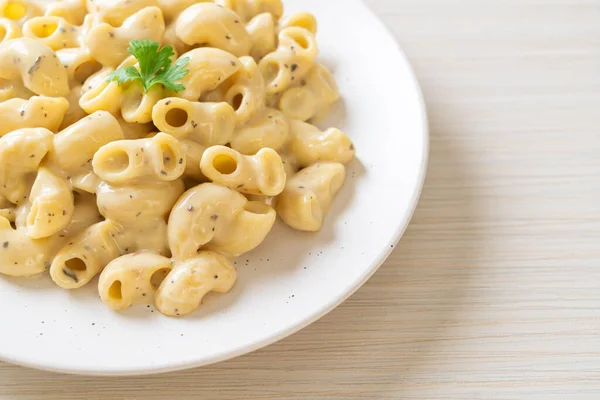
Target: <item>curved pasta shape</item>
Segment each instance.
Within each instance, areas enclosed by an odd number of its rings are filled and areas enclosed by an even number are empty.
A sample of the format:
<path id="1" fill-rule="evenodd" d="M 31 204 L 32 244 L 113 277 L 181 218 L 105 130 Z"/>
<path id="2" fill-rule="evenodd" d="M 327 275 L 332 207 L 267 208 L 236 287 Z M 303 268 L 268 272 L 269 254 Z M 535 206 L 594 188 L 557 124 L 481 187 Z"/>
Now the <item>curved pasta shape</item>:
<path id="1" fill-rule="evenodd" d="M 350 139 L 340 130 L 336 128 L 330 128 L 323 132 L 313 125 L 299 121 L 290 121 L 290 140 L 288 144 L 287 150 L 294 155 L 299 165 L 303 167 L 322 161 L 342 163 L 343 164 L 347 163 L 353 159 L 355 152 L 355 148 Z"/>
<path id="2" fill-rule="evenodd" d="M 263 107 L 265 97 L 264 80 L 255 61 L 250 57 L 240 57 L 241 68 L 217 89 L 224 92 L 224 100 L 230 104 L 235 112 L 238 126 L 245 124 L 257 111 Z"/>
<path id="3" fill-rule="evenodd" d="M 262 13 L 270 13 L 276 21 L 283 15 L 283 5 L 281 0 L 215 0 L 216 3 L 222 6 L 234 10 L 245 22 Z"/>
<path id="4" fill-rule="evenodd" d="M 219 234 L 225 229 L 221 228 L 230 224 L 240 210 L 246 205 L 247 199 L 239 193 L 230 189 L 210 183 L 204 183 L 189 190 L 180 198 L 174 206 L 170 215 L 168 225 L 169 242 L 174 258 L 180 260 L 195 256 L 199 248 L 213 239 L 215 235 Z"/>
<path id="5" fill-rule="evenodd" d="M 100 272 L 113 259 L 119 256 L 121 251 L 115 240 L 121 233 L 121 227 L 113 221 L 107 220 L 93 225 L 69 241 L 69 243 L 58 252 L 50 267 L 50 276 L 57 285 L 65 289 L 76 289 L 85 285 Z"/>
<path id="6" fill-rule="evenodd" d="M 275 150 L 268 148 L 261 149 L 255 156 L 246 156 L 228 147 L 222 146 L 214 146 L 209 148 L 204 152 L 200 165 L 202 173 L 210 180 L 220 185 L 225 186 L 243 193 L 270 196 L 278 196 L 285 188 L 286 176 L 283 164 L 279 155 Z"/>
<path id="7" fill-rule="evenodd" d="M 234 12 L 226 8 L 217 5 L 213 3 L 198 3 L 187 8 L 178 18 L 176 24 L 176 34 L 186 45 L 202 45 L 216 48 L 224 50 L 238 57 L 248 55 L 250 51 L 252 44 L 250 36 L 240 21 L 240 17 Z"/>
<path id="8" fill-rule="evenodd" d="M 55 16 L 63 18 L 68 22 L 74 25 L 82 25 L 87 13 L 86 0 L 57 0 L 49 3 L 44 2 L 44 15 L 49 16 Z"/>
<path id="9" fill-rule="evenodd" d="M 259 246 L 263 242 L 275 223 L 276 218 L 276 214 L 275 210 L 263 202 L 255 201 L 249 201 L 241 212 L 236 217 L 235 221 L 227 227 L 224 233 L 215 236 L 204 248 L 208 250 L 213 250 L 230 257 L 236 257 L 248 252 Z"/>
<path id="10" fill-rule="evenodd" d="M 226 103 L 209 103 L 193 102 L 179 98 L 166 98 L 156 104 L 152 112 L 152 119 L 157 128 L 179 139 L 187 138 L 205 146 L 209 146 L 228 143 L 232 138 L 236 122 L 235 111 Z"/>
<path id="11" fill-rule="evenodd" d="M 152 122 L 152 116 L 153 108 L 161 99 L 167 95 L 167 91 L 160 85 L 156 85 L 149 89 L 148 93 L 145 93 L 142 85 L 136 82 L 132 84 L 127 85 L 122 93 L 121 102 L 121 113 L 124 120 L 130 123 L 147 123 Z"/>
<path id="12" fill-rule="evenodd" d="M 160 133 L 153 137 L 146 139 L 114 141 L 103 146 L 94 155 L 92 164 L 95 172 L 101 179 L 111 183 L 122 183 L 130 181 L 135 181 L 145 178 L 150 178 L 162 181 L 173 181 L 181 177 L 185 170 L 186 157 L 180 144 L 173 136 L 164 133 Z"/>
<path id="13" fill-rule="evenodd" d="M 285 190 L 277 199 L 276 209 L 279 215 L 286 224 L 295 229 L 305 231 L 319 231 L 334 198 L 344 183 L 345 177 L 345 169 L 343 165 L 338 163 L 318 163 L 300 171 L 287 182 Z"/>
<path id="14" fill-rule="evenodd" d="M 143 252 L 121 256 L 110 262 L 99 276 L 98 291 L 103 302 L 115 311 L 124 310 L 134 304 L 141 303 L 147 304 L 154 301 L 154 294 L 160 285 L 173 268 L 172 261 L 165 257 L 148 252 Z"/>
<path id="15" fill-rule="evenodd" d="M 155 304 L 159 311 L 168 316 L 183 316 L 191 313 L 198 308 L 206 294 L 210 292 L 225 293 L 231 290 L 236 280 L 237 274 L 231 263 L 228 259 L 217 253 L 209 251 L 202 251 L 196 256 L 176 265 L 159 287 L 155 297 Z"/>
<path id="16" fill-rule="evenodd" d="M 139 40 L 146 39 L 161 43 L 165 30 L 165 25 L 161 10 L 157 7 L 147 7 L 138 11 L 127 18 L 120 27 L 115 27 L 107 23 L 102 23 L 93 27 L 86 36 L 85 43 L 91 54 L 96 60 L 104 65 L 115 67 L 129 56 L 128 48 L 131 40 Z"/>
<path id="17" fill-rule="evenodd" d="M 8 219 L 0 216 L 0 260 L 0 274 L 16 277 L 28 277 L 37 275 L 46 271 L 59 246 L 64 239 L 57 236 L 38 240 L 30 238 L 27 234 L 27 229 L 13 229 Z"/>
<path id="18" fill-rule="evenodd" d="M 275 213 L 271 208 L 263 204 L 257 205 L 253 202 L 249 202 L 243 195 L 231 189 L 211 183 L 203 183 L 189 190 L 180 198 L 173 208 L 169 218 L 168 227 L 169 243 L 173 257 L 177 260 L 185 260 L 195 256 L 199 249 L 205 246 L 228 256 L 234 257 L 252 250 L 259 245 L 270 231 L 275 220 Z"/>
<path id="19" fill-rule="evenodd" d="M 275 94 L 283 92 L 293 84 L 301 81 L 313 66 L 316 57 L 318 53 L 318 48 L 314 34 L 303 28 L 295 27 L 291 27 L 282 30 L 278 35 L 279 43 L 277 50 L 267 55 L 260 61 L 259 66 L 266 83 L 265 89 L 267 93 Z"/>
<path id="20" fill-rule="evenodd" d="M 251 19 L 246 25 L 246 29 L 250 36 L 252 45 L 250 55 L 258 62 L 261 58 L 275 50 L 276 46 L 275 23 L 273 15 L 269 13 L 262 13 Z"/>
<path id="21" fill-rule="evenodd" d="M 43 128 L 26 128 L 14 131 L 0 138 L 0 195 L 4 196 L 11 202 L 15 204 L 21 204 L 27 197 L 30 186 L 29 175 L 37 171 L 41 162 L 52 147 L 53 133 Z"/>
<path id="22" fill-rule="evenodd" d="M 215 89 L 241 67 L 237 57 L 223 50 L 212 48 L 196 48 L 184 54 L 180 58 L 189 58 L 189 62 L 187 66 L 189 73 L 180 82 L 186 88 L 176 96 L 192 101 L 198 101 L 203 93 L 211 91 Z"/>
<path id="23" fill-rule="evenodd" d="M 56 51 L 56 54 L 62 65 L 66 68 L 69 80 L 72 85 L 83 85 L 89 77 L 95 74 L 102 69 L 102 65 L 93 58 L 87 49 L 77 47 L 79 48 L 69 48 Z"/>
<path id="24" fill-rule="evenodd" d="M 97 205 L 100 212 L 105 218 L 112 220 L 124 225 L 129 226 L 140 224 L 140 221 L 151 221 L 157 219 L 165 219 L 184 191 L 184 183 L 180 180 L 170 182 L 151 182 L 132 185 L 113 185 L 103 182 L 98 188 L 97 193 Z"/>
<path id="25" fill-rule="evenodd" d="M 0 103 L 0 121 L 3 121 L 0 125 L 0 136 L 4 135 L 15 130 L 25 128 L 44 128 L 56 132 L 61 124 L 66 113 L 69 108 L 69 102 L 63 98 L 44 97 L 35 96 L 27 100 L 15 98 Z"/>
<path id="26" fill-rule="evenodd" d="M 145 8 L 158 6 L 158 0 L 87 0 L 87 9 L 89 13 L 93 14 L 96 20 L 100 22 L 104 22 L 116 27 L 123 25 L 128 18 Z"/>
<path id="27" fill-rule="evenodd" d="M 22 36 L 22 32 L 21 27 L 17 22 L 4 18 L 0 18 L 0 43 L 8 40 L 17 38 Z"/>
<path id="28" fill-rule="evenodd" d="M 304 28 L 310 32 L 315 36 L 317 32 L 317 21 L 315 17 L 310 13 L 306 12 L 302 12 L 295 14 L 282 18 L 279 22 L 279 29 L 280 31 L 287 28 L 294 27 Z"/>
<path id="29" fill-rule="evenodd" d="M 23 0 L 0 0 L 0 18 L 5 18 L 21 25 L 27 20 L 36 16 L 42 15 L 43 11 L 40 6 L 31 1 Z"/>
<path id="30" fill-rule="evenodd" d="M 270 148 L 276 151 L 280 150 L 284 146 L 287 141 L 289 133 L 289 125 L 285 116 L 281 111 L 274 109 L 268 108 L 259 113 L 254 117 L 245 125 L 240 128 L 235 132 L 231 141 L 231 147 L 243 154 L 248 155 L 252 155 L 264 148 Z"/>
<path id="31" fill-rule="evenodd" d="M 79 102 L 80 107 L 89 114 L 99 111 L 105 111 L 115 116 L 120 116 L 120 102 L 122 94 L 122 88 L 114 81 L 107 82 L 108 75 L 114 71 L 112 68 L 104 68 L 99 71 L 88 78 L 84 83 L 81 96 Z"/>
<path id="32" fill-rule="evenodd" d="M 334 78 L 329 70 L 321 65 L 316 65 L 304 79 L 305 85 L 300 87 L 294 87 L 285 91 L 281 97 L 279 107 L 289 118 L 304 121 L 312 120 L 317 121 L 327 115 L 331 106 L 340 98 L 338 88 Z"/>
<path id="33" fill-rule="evenodd" d="M 69 107 L 65 113 L 61 124 L 58 130 L 62 130 L 75 123 L 88 115 L 79 105 L 79 101 L 82 95 L 82 85 L 77 85 L 72 87 L 70 92 L 66 99 L 69 103 Z"/>
<path id="34" fill-rule="evenodd" d="M 68 77 L 65 69 L 60 63 L 54 51 L 40 41 L 29 38 L 20 38 L 6 41 L 0 43 L 0 78 L 9 80 L 14 79 L 21 79 L 25 87 L 36 94 L 41 95 L 57 97 L 63 97 L 68 95 L 69 91 Z"/>
<path id="35" fill-rule="evenodd" d="M 74 174 L 84 172 L 91 172 L 92 168 L 92 160 L 96 152 L 103 146 L 111 142 L 124 139 L 124 135 L 117 120 L 110 113 L 103 111 L 98 111 L 80 120 L 57 134 L 54 139 L 54 147 L 49 158 L 49 162 L 56 166 L 62 171 L 67 173 Z"/>
<path id="36" fill-rule="evenodd" d="M 40 168 L 29 197 L 31 204 L 31 208 L 27 218 L 28 236 L 34 239 L 39 239 L 49 237 L 64 229 L 69 223 L 74 211 L 74 197 L 68 182 L 65 178 L 57 175 L 47 168 Z"/>
<path id="37" fill-rule="evenodd" d="M 76 48 L 80 46 L 82 33 L 80 28 L 68 22 L 64 18 L 57 16 L 39 16 L 28 20 L 23 24 L 22 29 L 23 37 L 37 39 L 55 51 L 60 49 L 69 48 Z"/>

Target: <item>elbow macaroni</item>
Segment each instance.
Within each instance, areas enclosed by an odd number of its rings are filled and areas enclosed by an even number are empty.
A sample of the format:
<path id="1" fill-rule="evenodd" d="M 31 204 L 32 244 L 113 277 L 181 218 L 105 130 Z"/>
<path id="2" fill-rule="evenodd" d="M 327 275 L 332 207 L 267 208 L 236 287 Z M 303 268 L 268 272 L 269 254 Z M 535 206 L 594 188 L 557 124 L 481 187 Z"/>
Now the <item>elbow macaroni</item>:
<path id="1" fill-rule="evenodd" d="M 116 311 L 140 304 L 154 304 L 165 316 L 185 316 L 196 310 L 209 292 L 229 293 L 238 277 L 232 259 L 253 250 L 263 242 L 275 224 L 277 214 L 290 227 L 304 231 L 318 231 L 344 181 L 346 164 L 355 156 L 354 144 L 336 127 L 324 131 L 311 124 L 321 120 L 340 96 L 333 74 L 317 61 L 316 19 L 306 12 L 284 18 L 282 0 L 58 0 L 52 1 L 0 0 L 0 162 L 0 274 L 25 277 L 47 272 L 57 286 L 70 290 L 81 288 L 99 274 L 98 289 L 102 302 Z M 184 88 L 177 92 L 155 84 L 147 93 L 137 80 L 120 84 L 106 78 L 118 68 L 141 68 L 137 59 L 128 53 L 129 42 L 145 38 L 174 48 L 173 60 L 187 58 L 186 74 L 179 82 Z"/>

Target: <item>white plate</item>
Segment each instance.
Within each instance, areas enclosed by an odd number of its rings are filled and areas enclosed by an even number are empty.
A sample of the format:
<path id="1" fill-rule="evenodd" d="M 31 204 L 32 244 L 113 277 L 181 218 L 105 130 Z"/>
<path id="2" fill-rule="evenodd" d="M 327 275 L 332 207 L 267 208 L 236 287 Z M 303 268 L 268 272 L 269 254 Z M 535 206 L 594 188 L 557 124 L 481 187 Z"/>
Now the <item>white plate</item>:
<path id="1" fill-rule="evenodd" d="M 318 235 L 296 232 L 280 224 L 258 250 L 237 261 L 239 280 L 229 295 L 209 295 L 200 310 L 185 319 L 166 318 L 151 307 L 141 306 L 119 313 L 112 312 L 100 301 L 94 284 L 83 290 L 71 292 L 58 289 L 45 276 L 31 280 L 0 278 L 0 359 L 35 368 L 72 373 L 102 375 L 134 375 L 169 371 L 205 365 L 250 352 L 281 339 L 308 325 L 332 310 L 362 285 L 387 257 L 407 226 L 418 199 L 425 173 L 428 148 L 427 122 L 419 86 L 409 65 L 394 39 L 380 21 L 360 1 L 285 0 L 287 12 L 312 11 L 319 20 L 318 38 L 323 62 L 334 70 L 344 100 L 328 123 L 335 123 L 349 134 L 356 144 L 358 160 L 349 165 L 346 184 L 336 201 L 322 231 Z"/>

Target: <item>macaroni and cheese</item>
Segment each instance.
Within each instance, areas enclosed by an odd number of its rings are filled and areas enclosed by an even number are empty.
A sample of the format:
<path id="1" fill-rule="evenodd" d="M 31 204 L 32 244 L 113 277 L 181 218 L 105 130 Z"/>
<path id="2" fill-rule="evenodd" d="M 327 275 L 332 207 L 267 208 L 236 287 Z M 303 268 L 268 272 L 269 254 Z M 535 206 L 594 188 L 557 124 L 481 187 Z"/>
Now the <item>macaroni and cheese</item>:
<path id="1" fill-rule="evenodd" d="M 354 158 L 355 148 L 348 136 L 336 127 L 323 130 L 316 126 L 340 97 L 333 74 L 318 61 L 317 22 L 309 12 L 284 17 L 282 0 L 0 0 L 0 241 L 0 274 L 23 278 L 45 273 L 62 289 L 75 290 L 97 279 L 99 296 L 113 310 L 123 310 L 135 304 L 154 304 L 164 315 L 176 317 L 193 313 L 209 292 L 226 293 L 233 288 L 237 275 L 233 259 L 256 248 L 266 239 L 278 217 L 291 228 L 303 231 L 319 231 L 345 179 L 345 165 Z"/>

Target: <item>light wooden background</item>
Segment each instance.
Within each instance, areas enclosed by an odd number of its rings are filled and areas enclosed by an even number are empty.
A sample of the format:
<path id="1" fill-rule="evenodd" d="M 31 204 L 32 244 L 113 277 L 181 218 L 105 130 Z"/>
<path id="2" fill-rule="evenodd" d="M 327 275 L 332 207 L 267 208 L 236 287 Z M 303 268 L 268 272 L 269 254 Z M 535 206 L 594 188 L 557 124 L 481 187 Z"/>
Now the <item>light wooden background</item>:
<path id="1" fill-rule="evenodd" d="M 0 400 L 212 399 L 600 399 L 600 0 L 367 0 L 370 5 L 390 25 L 415 66 L 428 103 L 432 133 L 430 169 L 422 199 L 410 229 L 391 258 L 356 295 L 321 321 L 284 341 L 250 355 L 206 368 L 152 377 L 111 379 L 63 376 L 0 364 Z"/>

